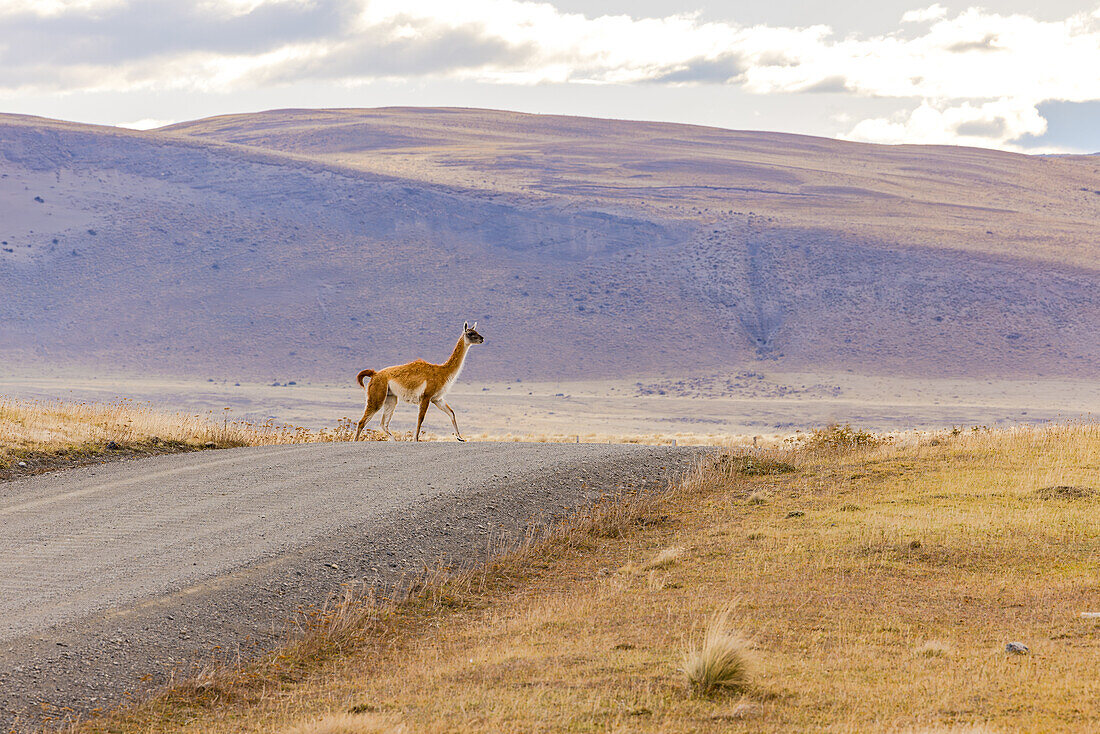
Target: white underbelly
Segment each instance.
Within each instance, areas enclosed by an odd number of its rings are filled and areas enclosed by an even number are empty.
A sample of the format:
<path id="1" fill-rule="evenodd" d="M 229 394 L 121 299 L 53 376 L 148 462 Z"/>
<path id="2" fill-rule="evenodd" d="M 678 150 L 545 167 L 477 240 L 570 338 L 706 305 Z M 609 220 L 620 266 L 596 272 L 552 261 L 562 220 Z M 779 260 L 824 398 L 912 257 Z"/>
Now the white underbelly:
<path id="1" fill-rule="evenodd" d="M 400 400 L 410 403 L 418 404 L 422 398 L 426 387 L 426 382 L 422 382 L 418 386 L 410 387 L 403 386 L 391 381 L 388 386 L 389 392 L 393 394 Z"/>

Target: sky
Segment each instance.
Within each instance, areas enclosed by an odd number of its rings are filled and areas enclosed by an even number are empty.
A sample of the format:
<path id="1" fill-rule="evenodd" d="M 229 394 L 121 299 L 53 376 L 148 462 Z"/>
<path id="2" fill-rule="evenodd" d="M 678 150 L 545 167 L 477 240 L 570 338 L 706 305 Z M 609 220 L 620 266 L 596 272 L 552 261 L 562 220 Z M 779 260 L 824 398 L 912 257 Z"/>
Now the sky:
<path id="1" fill-rule="evenodd" d="M 0 111 L 139 128 L 221 114 L 298 107 L 457 106 L 675 122 L 810 134 L 867 142 L 969 145 L 1031 153 L 1100 152 L 1100 0 L 992 0 L 982 5 L 921 0 L 725 0 L 191 0 L 0 0 Z"/>

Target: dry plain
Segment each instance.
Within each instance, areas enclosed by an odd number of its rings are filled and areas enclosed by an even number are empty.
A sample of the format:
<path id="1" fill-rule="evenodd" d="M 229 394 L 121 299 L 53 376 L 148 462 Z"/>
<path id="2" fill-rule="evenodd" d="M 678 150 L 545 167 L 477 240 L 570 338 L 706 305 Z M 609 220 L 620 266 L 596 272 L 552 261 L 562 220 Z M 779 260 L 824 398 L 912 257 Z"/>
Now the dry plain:
<path id="1" fill-rule="evenodd" d="M 744 446 L 758 436 L 772 446 L 791 435 L 833 423 L 848 423 L 879 432 L 944 429 L 956 426 L 1034 424 L 1100 415 L 1100 384 L 1090 380 L 1061 379 L 1029 380 L 873 377 L 844 373 L 776 373 L 761 368 L 715 377 L 569 381 L 458 382 L 448 400 L 457 409 L 460 428 L 475 440 L 631 441 Z M 16 371 L 0 377 L 0 394 L 33 399 L 109 401 L 125 398 L 148 403 L 160 411 L 192 413 L 220 421 L 226 418 L 259 422 L 268 420 L 313 428 L 334 428 L 342 418 L 359 418 L 364 392 L 350 381 L 345 385 L 316 382 L 280 385 L 141 376 L 95 375 L 42 370 L 32 373 Z M 446 418 L 429 413 L 425 426 L 434 439 L 449 440 L 450 433 Z M 415 422 L 415 410 L 406 404 L 396 412 L 394 427 L 408 431 Z"/>

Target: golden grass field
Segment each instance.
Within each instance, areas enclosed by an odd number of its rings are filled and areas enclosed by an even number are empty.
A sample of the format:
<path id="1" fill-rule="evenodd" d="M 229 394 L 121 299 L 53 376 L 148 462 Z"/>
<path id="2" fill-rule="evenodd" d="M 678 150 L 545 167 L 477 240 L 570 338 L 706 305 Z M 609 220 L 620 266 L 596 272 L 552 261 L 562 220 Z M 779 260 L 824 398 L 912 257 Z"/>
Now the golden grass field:
<path id="1" fill-rule="evenodd" d="M 821 431 L 780 451 L 716 455 L 680 485 L 660 496 L 611 499 L 469 573 L 433 573 L 401 600 L 338 605 L 306 626 L 306 635 L 252 667 L 213 670 L 152 700 L 77 727 L 85 732 L 618 732 L 932 732 L 1097 731 L 1100 723 L 1100 621 L 1081 615 L 1100 611 L 1100 426 L 1076 424 L 1031 428 L 911 434 L 885 443 L 871 434 L 841 429 Z M 731 693 L 695 695 L 681 672 L 687 651 L 699 645 L 708 622 L 725 613 L 727 632 L 746 641 L 748 685 Z M 1006 653 L 1008 642 L 1024 643 L 1029 654 Z"/>
<path id="2" fill-rule="evenodd" d="M 204 413 L 171 413 L 128 400 L 105 403 L 52 400 L 29 400 L 0 396 L 0 479 L 115 457 L 127 457 L 181 451 L 273 444 L 349 440 L 351 424 L 343 420 L 332 430 L 313 430 L 271 422 L 257 423 L 230 419 L 227 407 L 220 416 L 211 411 Z M 380 438 L 382 434 L 372 431 L 365 437 L 369 440 Z"/>

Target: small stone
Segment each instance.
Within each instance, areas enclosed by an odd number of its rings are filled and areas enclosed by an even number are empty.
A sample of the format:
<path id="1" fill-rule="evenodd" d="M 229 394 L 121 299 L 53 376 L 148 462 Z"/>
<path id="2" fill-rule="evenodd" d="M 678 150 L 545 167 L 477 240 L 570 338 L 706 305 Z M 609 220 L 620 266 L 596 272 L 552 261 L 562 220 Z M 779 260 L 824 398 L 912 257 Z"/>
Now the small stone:
<path id="1" fill-rule="evenodd" d="M 24 461 L 20 461 L 19 463 L 18 461 L 18 466 L 23 468 L 27 467 L 27 463 Z"/>
<path id="2" fill-rule="evenodd" d="M 1005 644 L 1005 649 L 1007 653 L 1021 655 L 1025 655 L 1029 654 L 1029 648 L 1022 643 L 1016 642 L 1010 642 Z"/>
<path id="3" fill-rule="evenodd" d="M 211 449 L 217 448 L 216 447 L 216 443 L 212 441 L 204 443 L 204 448 Z"/>

